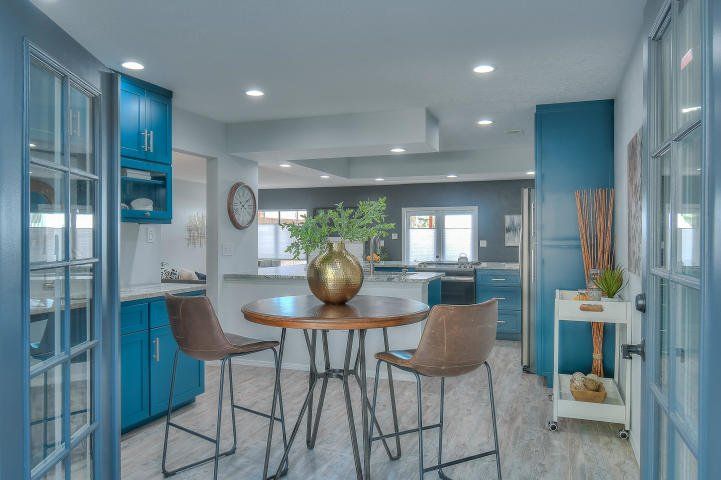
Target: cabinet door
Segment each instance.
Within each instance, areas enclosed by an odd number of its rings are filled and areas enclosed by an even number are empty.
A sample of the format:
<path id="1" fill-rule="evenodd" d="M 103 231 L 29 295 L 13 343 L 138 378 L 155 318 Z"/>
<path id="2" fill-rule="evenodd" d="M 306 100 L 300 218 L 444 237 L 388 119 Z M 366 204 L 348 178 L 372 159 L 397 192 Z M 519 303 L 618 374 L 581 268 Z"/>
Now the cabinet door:
<path id="1" fill-rule="evenodd" d="M 121 335 L 123 335 L 140 331 L 147 331 L 148 325 L 148 307 L 147 303 L 123 303 L 121 306 L 120 323 L 121 321 Z"/>
<path id="2" fill-rule="evenodd" d="M 170 100 L 166 97 L 149 92 L 146 92 L 146 127 L 149 133 L 148 144 L 148 150 L 146 153 L 146 159 L 157 162 L 171 164 L 171 107 Z"/>
<path id="3" fill-rule="evenodd" d="M 144 90 L 121 79 L 121 86 L 119 112 L 121 155 L 139 159 L 146 159 L 148 140 L 146 133 L 146 98 Z"/>
<path id="4" fill-rule="evenodd" d="M 155 415 L 167 411 L 171 380 L 173 361 L 177 346 L 169 326 L 150 329 L 150 414 Z M 175 406 L 191 400 L 197 395 L 203 392 L 204 386 L 204 362 L 193 359 L 182 353 L 179 357 L 173 402 Z"/>
<path id="5" fill-rule="evenodd" d="M 150 415 L 149 404 L 149 367 L 148 363 L 149 345 L 147 330 L 121 336 L 121 426 L 123 430 L 143 421 Z"/>
<path id="6" fill-rule="evenodd" d="M 171 223 L 172 217 L 172 166 L 162 164 L 121 157 L 121 217 L 123 221 L 139 223 Z"/>

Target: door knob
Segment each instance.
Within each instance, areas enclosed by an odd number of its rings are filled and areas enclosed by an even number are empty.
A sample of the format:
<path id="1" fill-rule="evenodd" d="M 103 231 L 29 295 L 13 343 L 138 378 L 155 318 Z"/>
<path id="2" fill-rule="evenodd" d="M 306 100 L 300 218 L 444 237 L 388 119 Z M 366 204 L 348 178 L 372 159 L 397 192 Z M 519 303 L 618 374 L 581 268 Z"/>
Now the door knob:
<path id="1" fill-rule="evenodd" d="M 639 344 L 622 344 L 621 347 L 622 357 L 625 359 L 631 359 L 633 355 L 638 355 L 643 360 L 645 360 L 645 339 L 642 339 Z"/>
<path id="2" fill-rule="evenodd" d="M 640 293 L 636 295 L 635 300 L 635 306 L 636 310 L 642 313 L 646 313 L 646 298 L 645 293 Z"/>

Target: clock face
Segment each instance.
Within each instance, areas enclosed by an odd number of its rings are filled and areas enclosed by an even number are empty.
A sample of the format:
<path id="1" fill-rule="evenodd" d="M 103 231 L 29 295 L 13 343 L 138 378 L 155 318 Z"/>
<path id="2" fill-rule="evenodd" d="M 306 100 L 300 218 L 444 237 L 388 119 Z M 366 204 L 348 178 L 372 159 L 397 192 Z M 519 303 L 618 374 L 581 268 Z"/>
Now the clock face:
<path id="1" fill-rule="evenodd" d="M 250 187 L 241 182 L 237 182 L 231 188 L 228 195 L 227 204 L 227 208 L 229 217 L 234 226 L 238 229 L 243 229 L 248 227 L 253 221 L 255 217 L 257 209 L 256 197 Z"/>

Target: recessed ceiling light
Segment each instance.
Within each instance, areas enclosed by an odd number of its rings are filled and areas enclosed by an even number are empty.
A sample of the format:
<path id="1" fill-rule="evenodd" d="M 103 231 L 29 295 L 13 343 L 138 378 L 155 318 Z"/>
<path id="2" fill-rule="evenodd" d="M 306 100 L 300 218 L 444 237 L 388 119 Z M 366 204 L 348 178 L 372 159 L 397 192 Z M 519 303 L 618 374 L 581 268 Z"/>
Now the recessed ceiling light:
<path id="1" fill-rule="evenodd" d="M 33 143 L 29 143 L 28 147 L 29 146 L 31 148 L 36 148 L 37 146 L 37 145 Z"/>
<path id="2" fill-rule="evenodd" d="M 447 177 L 445 178 L 456 178 L 459 176 L 455 174 L 449 174 L 445 176 Z"/>
<path id="3" fill-rule="evenodd" d="M 406 149 L 401 147 L 395 147 L 390 149 L 390 152 L 395 153 L 402 153 L 406 152 Z"/>
<path id="4" fill-rule="evenodd" d="M 374 181 L 381 182 L 385 180 L 386 179 L 379 177 L 374 179 L 376 180 Z"/>
<path id="5" fill-rule="evenodd" d="M 489 65 L 479 65 L 475 67 L 474 66 L 473 71 L 474 73 L 483 74 L 490 73 L 494 71 L 496 67 Z"/>
<path id="6" fill-rule="evenodd" d="M 331 177 L 328 175 L 320 175 L 320 178 L 323 179 L 328 179 Z"/>
<path id="7" fill-rule="evenodd" d="M 290 168 L 291 166 L 291 164 L 286 163 L 282 163 L 278 165 L 281 167 L 286 168 Z"/>
<path id="8" fill-rule="evenodd" d="M 138 62 L 134 61 L 126 61 L 121 64 L 122 67 L 126 69 L 133 70 L 143 70 L 145 66 Z"/>
<path id="9" fill-rule="evenodd" d="M 494 122 L 491 120 L 487 119 L 483 119 L 481 120 L 480 120 L 476 123 L 480 126 L 489 126 L 493 125 Z"/>
<path id="10" fill-rule="evenodd" d="M 529 176 L 535 175 L 535 171 L 531 170 L 532 171 L 528 171 L 527 170 L 526 175 L 530 175 Z"/>
<path id="11" fill-rule="evenodd" d="M 247 96 L 256 97 L 260 97 L 264 96 L 264 92 L 262 90 L 256 89 L 250 89 L 245 92 Z"/>

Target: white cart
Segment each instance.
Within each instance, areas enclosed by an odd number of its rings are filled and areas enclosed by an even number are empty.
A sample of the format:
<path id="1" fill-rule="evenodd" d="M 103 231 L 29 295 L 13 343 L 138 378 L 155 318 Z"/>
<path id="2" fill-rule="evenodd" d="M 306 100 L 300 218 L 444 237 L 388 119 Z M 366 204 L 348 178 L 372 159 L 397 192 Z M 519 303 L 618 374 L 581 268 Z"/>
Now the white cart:
<path id="1" fill-rule="evenodd" d="M 582 419 L 622 424 L 624 428 L 619 431 L 618 436 L 623 439 L 628 438 L 630 425 L 630 405 L 628 396 L 630 395 L 631 365 L 629 361 L 622 362 L 621 353 L 621 343 L 631 343 L 632 306 L 630 302 L 614 300 L 590 301 L 572 300 L 579 292 L 567 290 L 557 290 L 555 301 L 554 332 L 554 350 L 553 419 L 547 423 L 550 431 L 558 430 L 558 418 Z M 600 322 L 616 324 L 614 378 L 603 378 L 604 386 L 607 392 L 607 397 L 603 403 L 582 402 L 574 399 L 569 389 L 571 374 L 559 374 L 559 325 L 561 321 L 582 322 Z M 624 381 L 623 396 L 618 387 L 621 368 L 624 368 Z M 589 356 L 593 353 L 589 344 Z"/>

